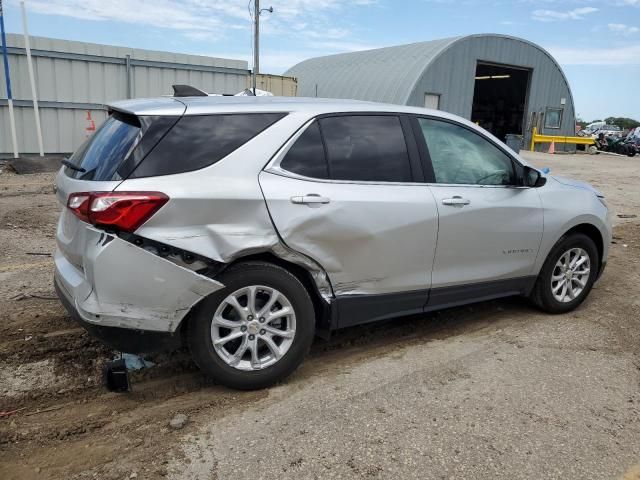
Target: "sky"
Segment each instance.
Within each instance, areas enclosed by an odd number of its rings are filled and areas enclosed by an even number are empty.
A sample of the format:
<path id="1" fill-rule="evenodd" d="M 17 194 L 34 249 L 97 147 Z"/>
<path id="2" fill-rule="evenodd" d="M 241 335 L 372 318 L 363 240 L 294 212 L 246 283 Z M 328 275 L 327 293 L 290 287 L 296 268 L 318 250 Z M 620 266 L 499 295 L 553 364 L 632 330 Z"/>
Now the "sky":
<path id="1" fill-rule="evenodd" d="M 570 83 L 578 116 L 588 121 L 615 115 L 640 119 L 640 0 L 369 0 L 261 0 L 261 8 L 273 7 L 274 13 L 263 12 L 261 16 L 260 69 L 263 73 L 281 74 L 300 61 L 312 57 L 476 33 L 494 33 L 518 36 L 536 43 L 551 52 L 561 65 Z M 248 0 L 27 0 L 30 35 L 149 49 L 247 60 L 251 69 L 252 47 L 252 23 Z M 23 33 L 18 0 L 4 0 L 7 32 Z"/>

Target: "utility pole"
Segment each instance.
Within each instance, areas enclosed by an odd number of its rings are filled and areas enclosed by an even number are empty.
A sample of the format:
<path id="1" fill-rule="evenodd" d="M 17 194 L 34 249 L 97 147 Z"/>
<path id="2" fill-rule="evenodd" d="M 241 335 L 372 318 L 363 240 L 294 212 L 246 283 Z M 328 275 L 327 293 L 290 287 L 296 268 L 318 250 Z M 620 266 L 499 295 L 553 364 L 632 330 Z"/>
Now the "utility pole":
<path id="1" fill-rule="evenodd" d="M 4 68 L 6 86 L 8 105 L 9 116 L 11 135 L 13 147 L 14 158 L 19 158 L 16 132 L 11 85 L 7 49 L 4 25 L 2 0 L 0 0 L 0 36 L 2 43 L 2 49 Z"/>
<path id="2" fill-rule="evenodd" d="M 253 66 L 252 85 L 254 97 L 256 95 L 257 79 L 257 75 L 259 72 L 259 19 L 262 11 L 266 11 L 273 14 L 273 7 L 269 7 L 268 9 L 260 9 L 259 0 L 254 0 L 254 51 Z"/>
<path id="3" fill-rule="evenodd" d="M 38 139 L 39 151 L 40 156 L 43 157 L 44 155 L 43 143 L 39 112 L 37 94 L 34 75 L 31 52 L 28 30 L 25 4 L 24 0 L 20 1 L 21 6 L 25 47 L 27 55 L 27 62 L 32 94 L 35 118 L 36 131 Z"/>
<path id="4" fill-rule="evenodd" d="M 254 49 L 253 70 L 253 74 L 252 83 L 254 97 L 256 94 L 257 75 L 259 68 L 259 21 L 260 11 L 259 0 L 254 0 Z"/>

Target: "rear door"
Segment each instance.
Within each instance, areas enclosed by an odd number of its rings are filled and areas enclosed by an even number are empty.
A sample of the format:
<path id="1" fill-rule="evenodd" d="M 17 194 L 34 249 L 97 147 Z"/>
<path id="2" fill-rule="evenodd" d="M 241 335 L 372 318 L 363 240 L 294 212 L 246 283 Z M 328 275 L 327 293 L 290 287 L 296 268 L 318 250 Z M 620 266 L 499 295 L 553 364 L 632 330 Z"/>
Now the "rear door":
<path id="1" fill-rule="evenodd" d="M 267 169 L 259 177 L 271 216 L 280 235 L 289 247 L 314 259 L 327 271 L 337 297 L 370 295 L 399 294 L 390 300 L 398 300 L 400 309 L 421 311 L 431 282 L 431 270 L 437 235 L 437 209 L 432 194 L 420 183 L 423 179 L 416 148 L 407 119 L 397 115 L 372 113 L 325 116 L 308 124 L 284 146 Z M 345 323 L 357 323 L 357 318 L 352 318 Z"/>
<path id="2" fill-rule="evenodd" d="M 439 214 L 439 233 L 433 269 L 431 303 L 444 301 L 450 292 L 454 301 L 487 296 L 512 287 L 516 292 L 522 288 L 519 282 L 532 274 L 543 231 L 543 211 L 537 189 L 521 186 L 522 167 L 495 143 L 464 125 L 433 118 L 418 118 L 413 120 L 417 138 L 422 141 L 420 145 L 429 161 L 425 168 L 431 178 L 429 188 L 435 198 Z M 471 286 L 467 288 L 439 290 L 443 287 L 456 287 Z M 444 292 L 445 297 L 439 299 L 439 292 Z"/>

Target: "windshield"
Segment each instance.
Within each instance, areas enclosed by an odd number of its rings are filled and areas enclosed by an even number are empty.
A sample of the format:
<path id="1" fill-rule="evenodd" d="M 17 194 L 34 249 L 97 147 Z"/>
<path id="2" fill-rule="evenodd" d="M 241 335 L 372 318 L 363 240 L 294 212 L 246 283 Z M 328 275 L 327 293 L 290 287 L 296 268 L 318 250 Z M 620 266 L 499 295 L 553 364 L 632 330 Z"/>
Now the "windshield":
<path id="1" fill-rule="evenodd" d="M 66 170 L 67 175 L 77 179 L 98 181 L 116 180 L 120 179 L 116 172 L 118 167 L 134 147 L 140 132 L 140 124 L 136 117 L 122 114 L 116 112 L 108 118 L 96 132 L 83 143 L 68 160 L 72 163 L 86 171 L 78 171 L 68 168 Z"/>

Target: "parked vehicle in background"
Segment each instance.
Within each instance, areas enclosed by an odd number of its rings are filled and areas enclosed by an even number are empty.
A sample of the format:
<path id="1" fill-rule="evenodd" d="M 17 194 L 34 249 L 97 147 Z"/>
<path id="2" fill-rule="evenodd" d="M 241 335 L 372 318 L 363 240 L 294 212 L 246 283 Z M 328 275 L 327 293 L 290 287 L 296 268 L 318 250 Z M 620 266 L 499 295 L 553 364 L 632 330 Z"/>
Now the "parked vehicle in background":
<path id="1" fill-rule="evenodd" d="M 626 141 L 633 143 L 637 143 L 640 139 L 640 127 L 637 127 L 630 130 L 625 138 Z"/>
<path id="2" fill-rule="evenodd" d="M 619 126 L 613 125 L 605 125 L 596 129 L 591 135 L 592 137 L 597 138 L 601 133 L 608 137 L 617 137 L 622 138 L 622 131 Z"/>
<path id="3" fill-rule="evenodd" d="M 283 379 L 301 363 L 315 335 L 326 336 L 335 329 L 510 295 L 526 296 L 547 313 L 563 313 L 575 309 L 585 299 L 606 264 L 612 227 L 603 195 L 588 184 L 539 172 L 484 129 L 455 115 L 427 109 L 355 101 L 266 97 L 196 97 L 132 100 L 114 103 L 108 120 L 66 163 L 56 177 L 57 196 L 64 207 L 58 224 L 54 287 L 67 310 L 90 332 L 121 351 L 138 352 L 187 344 L 199 368 L 222 384 L 241 389 L 261 388 Z"/>
<path id="4" fill-rule="evenodd" d="M 601 133 L 595 140 L 595 146 L 598 151 L 610 152 L 631 157 L 633 157 L 639 152 L 635 142 L 631 142 L 616 136 L 606 136 Z"/>
<path id="5" fill-rule="evenodd" d="M 607 122 L 601 121 L 599 122 L 594 122 L 590 124 L 587 125 L 582 131 L 590 134 L 605 126 Z"/>
<path id="6" fill-rule="evenodd" d="M 621 137 L 623 132 L 618 126 L 614 125 L 609 125 L 603 122 L 597 122 L 591 124 L 587 126 L 583 129 L 578 131 L 577 134 L 579 136 L 590 136 L 593 138 L 597 138 L 600 134 L 604 134 L 606 136 L 617 136 Z"/>

